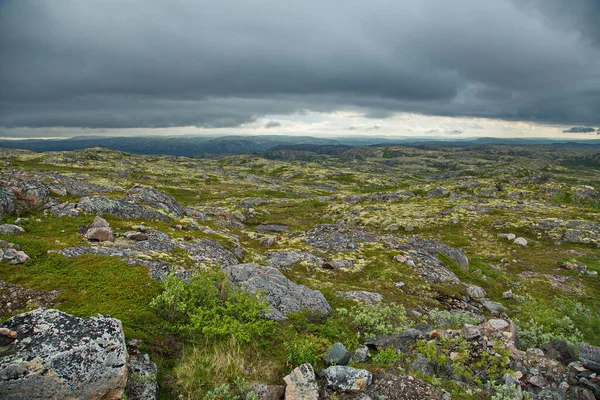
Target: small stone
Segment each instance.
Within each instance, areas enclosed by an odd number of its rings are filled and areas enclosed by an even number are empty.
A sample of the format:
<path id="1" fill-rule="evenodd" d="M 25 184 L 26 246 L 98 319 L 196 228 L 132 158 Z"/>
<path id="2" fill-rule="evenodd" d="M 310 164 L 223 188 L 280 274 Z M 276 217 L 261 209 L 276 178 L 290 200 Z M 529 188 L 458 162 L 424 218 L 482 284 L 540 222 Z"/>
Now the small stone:
<path id="1" fill-rule="evenodd" d="M 408 261 L 407 257 L 401 254 L 399 254 L 395 256 L 394 255 L 393 259 L 398 262 L 402 263 L 406 263 Z"/>
<path id="2" fill-rule="evenodd" d="M 501 233 L 496 236 L 499 238 L 507 239 L 508 240 L 513 241 L 516 239 L 516 235 L 511 233 Z"/>
<path id="3" fill-rule="evenodd" d="M 401 281 L 397 281 L 396 283 L 395 281 L 395 287 L 400 288 L 404 287 L 406 285 L 405 283 Z"/>
<path id="4" fill-rule="evenodd" d="M 276 243 L 276 238 L 272 237 L 264 237 L 266 238 L 261 238 L 259 242 L 261 246 L 267 247 L 272 246 Z"/>
<path id="5" fill-rule="evenodd" d="M 509 324 L 509 323 L 504 320 L 500 319 L 490 319 L 488 322 L 489 325 L 492 329 L 497 330 L 503 330 L 510 325 Z"/>
<path id="6" fill-rule="evenodd" d="M 352 363 L 362 363 L 366 362 L 369 353 L 369 349 L 367 346 L 363 345 L 358 347 L 352 355 L 351 360 Z"/>
<path id="7" fill-rule="evenodd" d="M 323 359 L 326 365 L 330 366 L 331 365 L 346 365 L 350 360 L 351 354 L 342 343 L 338 342 L 332 345 L 327 351 Z"/>
<path id="8" fill-rule="evenodd" d="M 109 223 L 106 220 L 99 216 L 96 216 L 91 226 L 94 227 L 109 227 Z"/>
<path id="9" fill-rule="evenodd" d="M 252 387 L 252 389 L 257 395 L 259 400 L 279 400 L 284 397 L 285 391 L 285 387 L 281 385 L 273 385 L 257 384 Z"/>
<path id="10" fill-rule="evenodd" d="M 21 227 L 16 225 L 10 224 L 3 224 L 1 225 L 0 226 L 0 234 L 4 235 L 13 234 L 20 234 L 25 232 L 25 230 Z"/>
<path id="11" fill-rule="evenodd" d="M 478 326 L 473 325 L 469 324 L 465 324 L 463 327 L 462 331 L 464 336 L 466 340 L 472 340 L 481 336 L 481 331 Z"/>
<path id="12" fill-rule="evenodd" d="M 474 285 L 469 285 L 466 290 L 469 297 L 476 300 L 477 299 L 481 299 L 486 297 L 486 293 L 485 290 L 478 286 Z"/>
<path id="13" fill-rule="evenodd" d="M 512 242 L 515 244 L 525 247 L 529 244 L 528 243 L 526 239 L 522 237 L 518 237 Z"/>
<path id="14" fill-rule="evenodd" d="M 534 386 L 541 388 L 543 388 L 545 385 L 546 387 L 546 382 L 544 378 L 538 375 L 536 375 L 529 378 L 528 382 Z"/>
<path id="15" fill-rule="evenodd" d="M 508 291 L 503 292 L 502 297 L 505 299 L 509 299 L 513 297 L 513 295 L 512 290 L 508 290 Z"/>
<path id="16" fill-rule="evenodd" d="M 142 232 L 142 233 L 147 231 L 147 227 L 143 225 L 140 225 L 135 228 L 138 232 Z"/>
<path id="17" fill-rule="evenodd" d="M 107 241 L 114 241 L 114 237 L 112 231 L 109 227 L 90 227 L 83 236 L 89 240 L 102 242 Z"/>

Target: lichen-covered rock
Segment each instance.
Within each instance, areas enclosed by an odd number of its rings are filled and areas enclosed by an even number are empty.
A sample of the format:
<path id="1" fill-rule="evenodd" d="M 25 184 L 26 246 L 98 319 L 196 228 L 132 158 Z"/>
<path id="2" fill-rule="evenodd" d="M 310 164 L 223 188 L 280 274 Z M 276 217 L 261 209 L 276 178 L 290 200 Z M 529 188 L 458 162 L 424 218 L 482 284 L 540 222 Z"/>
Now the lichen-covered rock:
<path id="1" fill-rule="evenodd" d="M 283 378 L 286 384 L 285 395 L 285 400 L 318 400 L 319 396 L 319 392 L 313 368 L 310 364 L 303 364 L 296 368 L 288 375 Z"/>
<path id="2" fill-rule="evenodd" d="M 517 237 L 513 242 L 513 243 L 521 246 L 526 247 L 528 243 L 526 239 L 522 237 Z"/>
<path id="3" fill-rule="evenodd" d="M 324 377 L 327 386 L 337 391 L 348 392 L 361 392 L 365 390 L 367 386 L 371 384 L 372 379 L 372 375 L 369 371 L 346 366 L 331 366 L 324 370 Z"/>
<path id="4" fill-rule="evenodd" d="M 25 252 L 18 250 L 14 248 L 0 248 L 0 261 L 4 260 L 9 264 L 21 264 L 27 262 L 30 258 Z"/>
<path id="5" fill-rule="evenodd" d="M 4 224 L 0 225 L 0 235 L 14 234 L 18 234 L 26 232 L 23 228 L 17 225 L 11 224 Z"/>
<path id="6" fill-rule="evenodd" d="M 64 190 L 64 195 L 75 196 L 84 196 L 94 194 L 113 192 L 115 189 L 107 186 L 86 182 L 82 180 L 69 177 L 55 173 L 50 175 L 51 180 L 52 178 L 54 184 Z"/>
<path id="7" fill-rule="evenodd" d="M 252 387 L 252 389 L 256 394 L 259 400 L 280 400 L 284 397 L 286 388 L 281 385 L 275 385 L 257 384 Z"/>
<path id="8" fill-rule="evenodd" d="M 586 344 L 581 344 L 579 347 L 580 355 L 580 359 L 584 367 L 585 367 L 596 372 L 596 373 L 600 373 L 600 347 Z"/>
<path id="9" fill-rule="evenodd" d="M 14 343 L 16 353 L 0 358 L 0 391 L 3 399 L 109 399 L 122 397 L 127 379 L 127 354 L 121 322 L 115 319 L 102 316 L 83 319 L 56 310 L 40 308 L 14 317 L 5 322 L 2 326 L 17 332 L 17 339 Z"/>
<path id="10" fill-rule="evenodd" d="M 364 230 L 334 225 L 321 224 L 314 227 L 305 233 L 305 242 L 313 247 L 324 250 L 335 252 L 353 250 L 357 250 L 360 242 L 376 242 L 377 238 Z"/>
<path id="11" fill-rule="evenodd" d="M 158 399 L 157 366 L 150 359 L 148 354 L 138 355 L 130 355 L 127 366 L 128 372 L 127 384 L 124 390 L 128 400 L 154 400 Z"/>
<path id="12" fill-rule="evenodd" d="M 407 352 L 412 345 L 420 338 L 423 336 L 423 332 L 413 328 L 391 335 L 377 335 L 376 337 L 367 339 L 365 343 L 369 348 L 379 350 L 384 349 L 392 346 L 396 352 Z"/>
<path id="13" fill-rule="evenodd" d="M 336 295 L 352 300 L 358 301 L 367 304 L 371 305 L 375 305 L 383 301 L 383 296 L 380 294 L 375 292 L 361 291 L 346 291 L 348 292 L 337 291 Z"/>
<path id="14" fill-rule="evenodd" d="M 411 237 L 406 241 L 411 245 L 425 251 L 433 256 L 437 256 L 440 252 L 454 261 L 464 270 L 468 270 L 469 266 L 469 260 L 461 250 L 433 240 L 428 240 L 415 237 Z"/>
<path id="15" fill-rule="evenodd" d="M 466 289 L 467 294 L 470 298 L 475 300 L 480 299 L 482 299 L 486 297 L 486 293 L 484 289 L 478 286 L 474 285 L 468 285 Z"/>
<path id="16" fill-rule="evenodd" d="M 149 188 L 136 184 L 133 188 L 128 191 L 128 197 L 129 197 L 147 205 L 155 209 L 161 209 L 175 216 L 180 217 L 184 215 L 184 208 L 170 195 L 155 189 Z"/>
<path id="17" fill-rule="evenodd" d="M 157 211 L 152 210 L 134 202 L 118 198 L 111 198 L 104 196 L 93 196 L 91 197 L 83 197 L 78 203 L 77 208 L 89 214 L 108 214 L 125 219 L 139 219 L 169 221 L 170 219 L 168 216 Z"/>
<path id="18" fill-rule="evenodd" d="M 373 383 L 369 385 L 364 393 L 363 399 L 400 399 L 423 400 L 444 400 L 448 397 L 442 397 L 442 393 L 440 390 L 418 378 L 407 374 L 398 374 L 398 370 L 378 370 L 373 373 Z"/>
<path id="19" fill-rule="evenodd" d="M 17 207 L 16 202 L 16 197 L 13 191 L 8 187 L 1 187 L 1 181 L 0 183 L 0 214 L 5 215 L 14 215 L 16 211 Z"/>
<path id="20" fill-rule="evenodd" d="M 291 251 L 283 251 L 271 252 L 267 253 L 267 264 L 278 269 L 285 268 L 299 262 L 304 262 L 315 265 L 319 266 L 323 265 L 323 260 L 320 258 L 307 251 L 289 250 Z"/>
<path id="21" fill-rule="evenodd" d="M 222 269 L 226 274 L 231 282 L 235 284 L 240 284 L 246 290 L 252 292 L 264 292 L 264 295 L 269 305 L 270 311 L 265 317 L 278 321 L 282 321 L 287 319 L 286 314 L 292 312 L 298 312 L 303 309 L 307 309 L 327 315 L 331 312 L 331 308 L 327 301 L 321 292 L 307 288 L 306 286 L 295 284 L 284 276 L 280 271 L 275 268 L 256 264 L 240 264 L 236 265 L 227 266 Z"/>
<path id="22" fill-rule="evenodd" d="M 275 232 L 286 232 L 289 228 L 290 227 L 286 225 L 276 224 L 270 224 L 262 225 L 263 224 L 256 226 L 256 230 L 260 231 Z"/>
<path id="23" fill-rule="evenodd" d="M 451 271 L 447 267 L 437 256 L 441 253 L 445 254 L 456 262 L 462 262 L 462 265 L 468 265 L 468 260 L 464 254 L 459 250 L 451 247 L 439 242 L 412 237 L 407 239 L 406 243 L 395 240 L 391 240 L 387 242 L 388 248 L 398 250 L 402 250 L 405 254 L 395 255 L 394 260 L 405 263 L 415 269 L 418 274 L 427 280 L 436 283 L 460 283 L 459 278 Z"/>

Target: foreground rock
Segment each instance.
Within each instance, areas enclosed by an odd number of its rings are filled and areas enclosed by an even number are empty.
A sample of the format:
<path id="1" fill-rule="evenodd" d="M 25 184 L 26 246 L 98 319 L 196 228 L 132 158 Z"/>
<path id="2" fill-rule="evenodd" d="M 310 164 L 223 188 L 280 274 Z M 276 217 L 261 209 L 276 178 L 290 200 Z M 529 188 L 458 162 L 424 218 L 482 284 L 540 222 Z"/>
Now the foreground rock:
<path id="1" fill-rule="evenodd" d="M 319 392 L 313 368 L 310 364 L 303 364 L 295 369 L 288 375 L 284 379 L 286 384 L 285 395 L 285 400 L 318 400 L 319 396 Z"/>
<path id="2" fill-rule="evenodd" d="M 369 371 L 346 366 L 329 366 L 324 372 L 325 381 L 327 386 L 337 391 L 348 392 L 361 392 L 365 390 L 367 386 L 371 384 L 372 380 L 372 375 Z"/>
<path id="3" fill-rule="evenodd" d="M 282 321 L 287 319 L 286 314 L 292 312 L 298 312 L 303 309 L 307 309 L 327 315 L 331 312 L 331 308 L 321 292 L 307 288 L 306 286 L 295 284 L 284 276 L 280 271 L 275 268 L 256 264 L 239 264 L 222 268 L 231 282 L 235 284 L 240 284 L 246 290 L 252 292 L 264 292 L 267 301 L 269 305 L 270 311 L 265 317 L 278 321 Z"/>
<path id="4" fill-rule="evenodd" d="M 17 332 L 17 339 L 14 343 L 15 353 L 0 359 L 0 392 L 4 399 L 68 399 L 72 398 L 91 399 L 109 399 L 122 397 L 127 380 L 127 354 L 121 322 L 115 319 L 101 316 L 84 319 L 75 317 L 56 310 L 42 308 L 14 317 L 5 322 L 2 326 Z"/>

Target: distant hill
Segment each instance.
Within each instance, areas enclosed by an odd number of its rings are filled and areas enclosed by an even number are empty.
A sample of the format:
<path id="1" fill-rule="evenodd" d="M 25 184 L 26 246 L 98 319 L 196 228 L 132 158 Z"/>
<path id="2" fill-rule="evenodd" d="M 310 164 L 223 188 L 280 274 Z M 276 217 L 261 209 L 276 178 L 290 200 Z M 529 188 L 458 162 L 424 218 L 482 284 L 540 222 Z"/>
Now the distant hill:
<path id="1" fill-rule="evenodd" d="M 600 146 L 600 140 L 546 139 L 494 138 L 450 139 L 439 137 L 403 137 L 393 138 L 371 137 L 366 136 L 356 137 L 321 138 L 306 136 L 267 135 L 263 136 L 232 136 L 202 136 L 122 137 L 80 137 L 65 139 L 0 140 L 0 148 L 24 149 L 37 152 L 78 150 L 95 147 L 100 147 L 137 154 L 186 156 L 239 154 L 257 152 L 269 152 L 265 156 L 273 155 L 276 159 L 292 152 L 299 154 L 339 155 L 354 146 L 383 146 L 395 144 L 410 146 L 466 146 L 486 144 L 504 144 L 508 145 L 541 144 L 549 145 L 554 144 L 573 146 Z"/>

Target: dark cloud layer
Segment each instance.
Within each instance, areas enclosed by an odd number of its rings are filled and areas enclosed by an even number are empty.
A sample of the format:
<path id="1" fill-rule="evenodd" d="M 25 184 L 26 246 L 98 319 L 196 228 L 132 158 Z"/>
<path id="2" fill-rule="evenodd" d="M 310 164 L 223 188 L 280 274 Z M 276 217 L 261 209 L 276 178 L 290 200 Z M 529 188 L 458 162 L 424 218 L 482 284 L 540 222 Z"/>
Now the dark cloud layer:
<path id="1" fill-rule="evenodd" d="M 233 127 L 267 114 L 348 109 L 363 111 L 368 117 L 381 118 L 400 111 L 449 116 L 471 116 L 595 125 L 600 124 L 600 5 L 597 0 L 422 0 L 364 0 L 286 2 L 273 0 L 222 1 L 102 0 L 0 0 L 0 127 L 91 127 L 98 128 L 195 126 L 212 127 Z"/>

